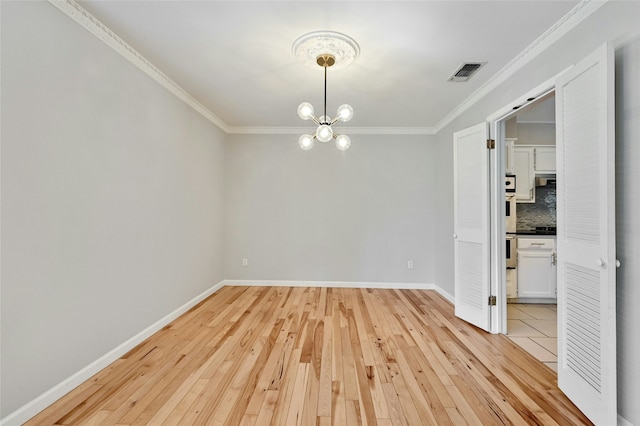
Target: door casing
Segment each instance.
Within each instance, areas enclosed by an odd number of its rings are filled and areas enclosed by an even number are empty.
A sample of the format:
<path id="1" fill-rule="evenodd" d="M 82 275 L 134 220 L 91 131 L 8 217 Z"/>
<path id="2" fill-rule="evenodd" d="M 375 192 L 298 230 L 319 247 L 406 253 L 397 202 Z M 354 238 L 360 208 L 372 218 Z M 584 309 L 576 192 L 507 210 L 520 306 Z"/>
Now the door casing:
<path id="1" fill-rule="evenodd" d="M 507 300 L 505 252 L 504 236 L 506 231 L 505 226 L 505 214 L 504 197 L 505 189 L 503 176 L 505 175 L 504 159 L 505 153 L 505 122 L 518 113 L 520 109 L 536 103 L 540 98 L 554 91 L 556 78 L 567 70 L 566 69 L 522 95 L 489 116 L 486 120 L 490 125 L 490 137 L 495 140 L 495 148 L 490 155 L 490 184 L 493 189 L 490 193 L 490 210 L 496 213 L 491 215 L 490 247 L 491 259 L 490 272 L 491 294 L 496 296 L 496 305 L 491 308 L 491 325 L 490 332 L 494 334 L 507 334 Z"/>

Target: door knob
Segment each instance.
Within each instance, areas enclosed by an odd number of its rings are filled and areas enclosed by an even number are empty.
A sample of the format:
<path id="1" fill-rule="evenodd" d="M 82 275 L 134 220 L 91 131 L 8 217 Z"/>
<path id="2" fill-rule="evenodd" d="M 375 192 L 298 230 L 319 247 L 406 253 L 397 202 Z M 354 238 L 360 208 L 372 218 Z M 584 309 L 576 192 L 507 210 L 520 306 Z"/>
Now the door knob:
<path id="1" fill-rule="evenodd" d="M 453 238 L 456 239 L 457 238 L 457 234 L 453 234 Z"/>
<path id="2" fill-rule="evenodd" d="M 621 263 L 617 258 L 616 260 L 616 266 L 618 269 L 621 265 Z"/>
<path id="3" fill-rule="evenodd" d="M 596 261 L 597 266 L 603 267 L 605 264 L 604 260 L 600 258 L 599 257 Z"/>

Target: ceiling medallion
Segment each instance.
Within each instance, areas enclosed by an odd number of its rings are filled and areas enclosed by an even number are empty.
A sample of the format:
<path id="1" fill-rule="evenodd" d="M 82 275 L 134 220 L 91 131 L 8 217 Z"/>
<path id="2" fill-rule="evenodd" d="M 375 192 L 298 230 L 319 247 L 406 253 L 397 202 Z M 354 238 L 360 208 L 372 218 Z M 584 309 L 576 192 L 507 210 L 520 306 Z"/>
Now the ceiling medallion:
<path id="1" fill-rule="evenodd" d="M 328 54 L 335 58 L 335 64 L 331 65 L 333 69 L 341 69 L 346 67 L 352 63 L 359 55 L 360 51 L 359 45 L 350 37 L 342 33 L 330 31 L 314 31 L 301 36 L 293 42 L 292 51 L 293 55 L 300 61 L 306 65 L 313 68 L 318 67 L 317 59 L 319 56 Z"/>
<path id="2" fill-rule="evenodd" d="M 315 115 L 313 106 L 307 102 L 301 103 L 298 107 L 298 116 L 304 120 L 312 120 L 318 127 L 313 135 L 305 134 L 299 137 L 299 145 L 304 151 L 312 148 L 315 140 L 326 143 L 332 139 L 336 139 L 336 147 L 340 150 L 347 150 L 351 143 L 348 135 L 339 135 L 334 132 L 331 126 L 339 121 L 347 122 L 353 117 L 353 108 L 349 105 L 345 104 L 338 107 L 337 114 L 333 119 L 327 116 L 327 71 L 328 67 L 337 68 L 343 68 L 349 65 L 359 54 L 359 48 L 356 42 L 346 35 L 333 32 L 324 31 L 308 33 L 298 38 L 294 43 L 292 49 L 295 56 L 305 64 L 314 68 L 320 66 L 324 71 L 324 106 L 323 115 L 319 117 Z"/>

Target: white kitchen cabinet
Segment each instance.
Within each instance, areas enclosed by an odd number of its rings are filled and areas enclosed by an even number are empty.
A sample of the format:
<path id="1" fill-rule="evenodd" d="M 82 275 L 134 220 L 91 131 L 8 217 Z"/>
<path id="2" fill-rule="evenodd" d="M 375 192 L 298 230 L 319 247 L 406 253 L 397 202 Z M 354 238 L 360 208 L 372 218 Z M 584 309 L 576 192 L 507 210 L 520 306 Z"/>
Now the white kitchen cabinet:
<path id="1" fill-rule="evenodd" d="M 556 146 L 537 146 L 534 148 L 535 152 L 535 158 L 534 167 L 535 173 L 548 174 L 556 174 Z"/>
<path id="2" fill-rule="evenodd" d="M 517 289 L 518 298 L 556 299 L 557 279 L 557 271 L 555 245 L 555 241 L 551 239 L 518 238 Z"/>
<path id="3" fill-rule="evenodd" d="M 517 139 L 513 138 L 505 138 L 505 173 L 509 175 L 515 174 L 514 167 L 513 153 L 514 149 L 514 144 Z"/>
<path id="4" fill-rule="evenodd" d="M 535 192 L 534 147 L 525 147 L 515 146 L 513 150 L 513 159 L 514 173 L 516 177 L 516 202 L 524 202 L 531 203 L 535 202 Z"/>
<path id="5" fill-rule="evenodd" d="M 518 298 L 517 287 L 518 289 L 517 276 L 517 269 L 506 269 L 506 276 L 507 298 Z"/>

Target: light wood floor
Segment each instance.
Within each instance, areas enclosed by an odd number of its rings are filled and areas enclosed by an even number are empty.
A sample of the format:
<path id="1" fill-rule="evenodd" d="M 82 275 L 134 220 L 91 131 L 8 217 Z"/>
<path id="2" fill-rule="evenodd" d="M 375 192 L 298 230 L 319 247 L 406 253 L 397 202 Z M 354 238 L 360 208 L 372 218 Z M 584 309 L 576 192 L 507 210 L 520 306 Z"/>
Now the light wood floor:
<path id="1" fill-rule="evenodd" d="M 504 336 L 487 334 L 454 317 L 452 305 L 434 291 L 263 287 L 224 287 L 47 409 L 26 424 L 31 425 L 68 424 L 113 425 L 187 425 L 210 424 L 243 425 L 458 425 L 532 424 L 543 425 L 591 424 L 556 387 L 556 374 Z"/>

